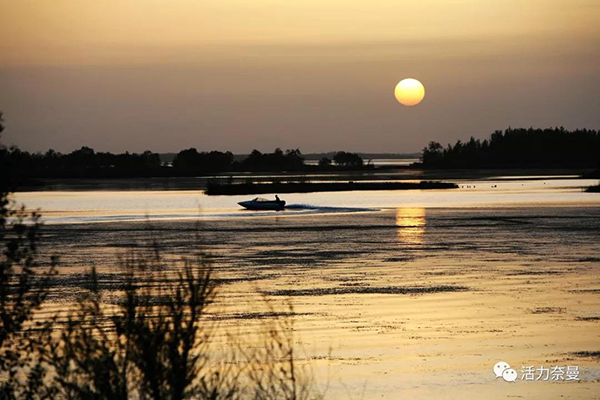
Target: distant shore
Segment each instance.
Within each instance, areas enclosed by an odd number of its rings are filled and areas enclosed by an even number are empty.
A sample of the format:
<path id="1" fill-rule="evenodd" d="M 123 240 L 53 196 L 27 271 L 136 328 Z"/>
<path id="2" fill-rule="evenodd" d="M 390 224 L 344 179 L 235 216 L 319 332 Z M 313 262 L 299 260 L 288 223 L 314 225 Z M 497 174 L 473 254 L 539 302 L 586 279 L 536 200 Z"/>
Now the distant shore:
<path id="1" fill-rule="evenodd" d="M 593 169 L 576 170 L 570 169 L 509 169 L 453 170 L 415 169 L 396 168 L 387 170 L 361 171 L 320 172 L 309 173 L 297 172 L 286 173 L 282 172 L 237 173 L 203 175 L 184 177 L 175 177 L 101 178 L 50 178 L 28 179 L 20 184 L 16 191 L 20 192 L 41 191 L 92 191 L 165 190 L 205 190 L 209 181 L 237 184 L 245 183 L 249 180 L 258 183 L 269 183 L 273 181 L 291 181 L 302 182 L 308 180 L 315 182 L 331 181 L 344 182 L 378 181 L 382 182 L 399 181 L 432 181 L 485 180 L 510 177 L 521 180 L 552 179 L 563 179 L 567 177 L 579 177 L 588 179 L 592 178 Z"/>
<path id="2" fill-rule="evenodd" d="M 272 183 L 245 183 L 231 184 L 209 183 L 205 192 L 208 195 L 238 195 L 255 194 L 278 193 L 297 193 L 320 192 L 349 191 L 399 190 L 432 189 L 451 189 L 458 188 L 457 184 L 453 183 L 434 181 L 422 181 L 417 183 L 397 182 L 350 182 L 338 182 L 334 183 L 324 182 Z"/>

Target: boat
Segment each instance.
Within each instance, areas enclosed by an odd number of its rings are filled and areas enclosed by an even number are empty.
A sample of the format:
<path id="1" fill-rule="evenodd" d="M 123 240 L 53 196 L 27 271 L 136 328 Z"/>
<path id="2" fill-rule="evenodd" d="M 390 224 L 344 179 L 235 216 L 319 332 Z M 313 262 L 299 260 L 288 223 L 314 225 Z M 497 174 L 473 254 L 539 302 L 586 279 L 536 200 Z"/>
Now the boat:
<path id="1" fill-rule="evenodd" d="M 272 210 L 279 211 L 284 209 L 286 202 L 278 198 L 278 197 L 274 200 L 270 200 L 263 198 L 258 197 L 252 200 L 240 202 L 238 204 L 243 207 L 249 210 Z"/>

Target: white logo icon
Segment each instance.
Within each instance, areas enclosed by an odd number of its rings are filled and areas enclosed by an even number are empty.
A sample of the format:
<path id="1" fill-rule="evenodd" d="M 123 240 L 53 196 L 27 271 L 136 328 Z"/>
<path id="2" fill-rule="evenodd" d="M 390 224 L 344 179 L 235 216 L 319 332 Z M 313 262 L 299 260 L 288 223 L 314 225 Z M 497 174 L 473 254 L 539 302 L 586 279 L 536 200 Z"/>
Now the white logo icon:
<path id="1" fill-rule="evenodd" d="M 507 382 L 516 382 L 517 378 L 517 371 L 513 369 L 509 368 L 507 369 L 505 369 L 502 374 L 503 379 Z"/>
<path id="2" fill-rule="evenodd" d="M 502 361 L 497 363 L 496 363 L 493 368 L 494 373 L 496 377 L 496 378 L 501 377 L 503 377 L 503 372 L 508 369 L 510 369 L 510 365 L 507 363 Z"/>

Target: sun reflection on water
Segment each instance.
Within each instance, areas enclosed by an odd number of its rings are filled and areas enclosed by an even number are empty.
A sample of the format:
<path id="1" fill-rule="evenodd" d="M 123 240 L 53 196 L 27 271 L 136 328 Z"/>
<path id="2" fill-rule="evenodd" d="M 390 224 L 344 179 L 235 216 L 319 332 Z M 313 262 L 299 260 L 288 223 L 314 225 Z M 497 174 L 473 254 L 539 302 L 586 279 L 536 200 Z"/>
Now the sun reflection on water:
<path id="1" fill-rule="evenodd" d="M 426 212 L 425 208 L 397 208 L 396 213 L 396 226 L 398 226 L 397 235 L 399 243 L 412 244 L 422 244 L 426 221 Z"/>

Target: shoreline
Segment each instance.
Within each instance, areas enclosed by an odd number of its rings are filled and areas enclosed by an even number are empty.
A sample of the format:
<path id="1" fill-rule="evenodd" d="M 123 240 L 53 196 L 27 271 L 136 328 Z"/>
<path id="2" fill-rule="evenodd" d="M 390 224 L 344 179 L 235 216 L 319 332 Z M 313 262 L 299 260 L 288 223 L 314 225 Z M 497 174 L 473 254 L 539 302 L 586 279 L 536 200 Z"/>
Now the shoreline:
<path id="1" fill-rule="evenodd" d="M 587 173 L 591 170 L 555 169 L 514 169 L 468 170 L 455 169 L 440 170 L 395 168 L 383 170 L 333 172 L 329 171 L 304 173 L 300 172 L 265 172 L 216 174 L 182 177 L 94 178 L 37 178 L 25 184 L 20 185 L 16 192 L 66 191 L 145 190 L 205 190 L 209 181 L 213 180 L 230 183 L 244 183 L 248 180 L 273 181 L 283 180 L 300 182 L 309 180 L 314 182 L 325 181 L 403 181 L 486 180 L 508 177 L 512 179 L 532 180 L 537 179 L 560 179 L 567 176 L 587 179 Z"/>

